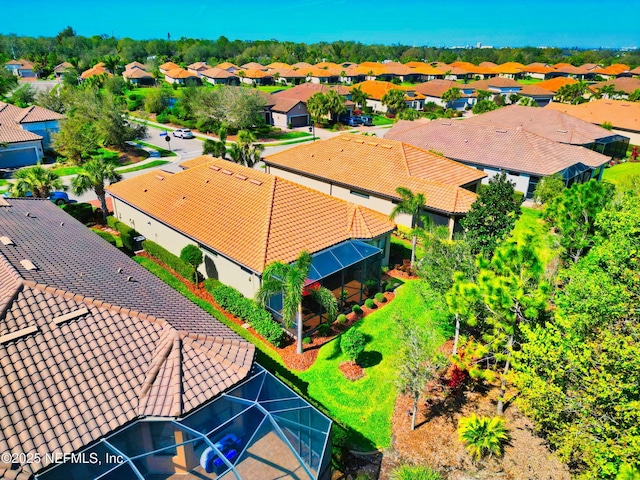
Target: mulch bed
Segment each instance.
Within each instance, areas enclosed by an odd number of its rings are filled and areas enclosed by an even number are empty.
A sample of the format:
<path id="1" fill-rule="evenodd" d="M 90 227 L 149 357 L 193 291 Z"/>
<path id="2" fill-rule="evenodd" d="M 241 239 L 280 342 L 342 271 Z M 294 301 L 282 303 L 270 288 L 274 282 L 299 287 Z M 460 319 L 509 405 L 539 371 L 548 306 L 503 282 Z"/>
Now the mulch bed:
<path id="1" fill-rule="evenodd" d="M 347 380 L 354 381 L 361 379 L 365 374 L 364 369 L 355 363 L 348 361 L 342 362 L 339 366 L 339 368 Z"/>
<path id="2" fill-rule="evenodd" d="M 246 330 L 261 341 L 281 357 L 288 370 L 304 371 L 310 368 L 317 358 L 320 347 L 330 341 L 341 332 L 345 330 L 368 314 L 378 309 L 369 309 L 363 306 L 363 315 L 357 315 L 352 312 L 347 315 L 347 321 L 341 324 L 336 321 L 332 325 L 332 329 L 328 336 L 321 337 L 316 334 L 310 337 L 311 343 L 303 344 L 303 354 L 298 354 L 295 339 L 289 337 L 287 344 L 281 348 L 277 348 L 260 335 L 251 327 Z M 145 252 L 139 252 L 139 256 L 149 259 L 169 272 L 184 284 L 192 294 L 206 301 L 223 314 L 227 319 L 240 326 L 246 324 L 243 320 L 229 313 L 221 307 L 204 287 L 196 286 L 167 265 Z M 375 302 L 378 307 L 388 304 L 396 295 L 392 292 L 385 292 L 387 302 L 383 303 Z"/>

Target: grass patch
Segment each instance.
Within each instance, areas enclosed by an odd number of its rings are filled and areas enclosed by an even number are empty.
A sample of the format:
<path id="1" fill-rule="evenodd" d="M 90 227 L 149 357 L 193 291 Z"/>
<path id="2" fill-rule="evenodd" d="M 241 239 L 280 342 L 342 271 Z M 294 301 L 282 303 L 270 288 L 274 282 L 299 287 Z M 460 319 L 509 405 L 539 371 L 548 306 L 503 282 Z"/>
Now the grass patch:
<path id="1" fill-rule="evenodd" d="M 175 152 L 153 145 L 149 143 L 140 141 L 136 141 L 137 144 L 145 146 L 154 150 L 160 153 L 161 157 L 173 157 L 178 155 Z"/>
<path id="2" fill-rule="evenodd" d="M 271 134 L 269 134 L 267 138 L 271 138 L 277 140 L 287 140 L 303 138 L 308 137 L 312 137 L 312 134 L 306 132 L 298 131 L 294 131 L 290 132 L 278 132 Z"/>
<path id="3" fill-rule="evenodd" d="M 400 340 L 391 320 L 397 315 L 404 318 L 411 318 L 414 323 L 423 327 L 435 330 L 443 343 L 448 335 L 448 313 L 442 297 L 422 294 L 431 292 L 425 281 L 411 281 L 398 290 L 396 298 L 391 304 L 365 317 L 356 327 L 369 338 L 361 362 L 365 368 L 366 374 L 364 378 L 355 382 L 346 380 L 339 369 L 339 364 L 348 360 L 340 351 L 338 338 L 320 349 L 317 362 L 307 371 L 297 375 L 309 384 L 309 395 L 326 407 L 332 417 L 353 430 L 350 434 L 349 443 L 361 449 L 386 448 L 391 444 L 391 421 L 396 395 L 394 362 Z"/>
<path id="4" fill-rule="evenodd" d="M 75 175 L 83 168 L 79 166 L 63 166 L 65 167 L 61 167 L 55 168 L 51 171 L 60 176 L 64 176 Z"/>
<path id="5" fill-rule="evenodd" d="M 542 210 L 525 207 L 521 207 L 521 215 L 516 224 L 512 232 L 511 238 L 519 243 L 523 243 L 527 236 L 533 236 L 539 254 L 541 259 L 544 263 L 548 263 L 551 259 L 557 255 L 558 249 L 549 230 L 549 226 L 542 220 Z"/>
<path id="6" fill-rule="evenodd" d="M 542 82 L 542 79 L 530 78 L 532 79 L 521 79 L 517 80 L 517 82 L 523 85 L 529 85 L 536 84 Z"/>
<path id="7" fill-rule="evenodd" d="M 92 231 L 101 237 L 109 243 L 119 248 L 123 247 L 122 241 L 120 236 L 116 235 L 112 235 L 111 233 L 103 231 L 97 228 L 90 228 Z"/>
<path id="8" fill-rule="evenodd" d="M 640 175 L 640 163 L 636 162 L 624 162 L 605 169 L 603 175 L 603 180 L 613 183 L 619 189 L 624 189 L 630 186 L 634 182 L 635 182 Z"/>
<path id="9" fill-rule="evenodd" d="M 265 146 L 276 146 L 287 145 L 306 142 L 309 141 L 313 141 L 313 137 L 312 136 L 298 139 L 273 143 L 267 141 Z M 316 136 L 316 140 L 319 140 L 319 137 Z"/>
<path id="10" fill-rule="evenodd" d="M 291 86 L 285 85 L 260 85 L 256 87 L 257 90 L 268 93 L 273 93 L 291 88 Z"/>
<path id="11" fill-rule="evenodd" d="M 155 160 L 148 163 L 120 170 L 117 172 L 121 174 L 133 172 L 150 168 L 161 166 L 172 162 L 164 160 Z"/>
<path id="12" fill-rule="evenodd" d="M 394 120 L 386 117 L 382 115 L 374 115 L 372 118 L 373 125 L 375 126 L 390 125 L 394 124 Z"/>

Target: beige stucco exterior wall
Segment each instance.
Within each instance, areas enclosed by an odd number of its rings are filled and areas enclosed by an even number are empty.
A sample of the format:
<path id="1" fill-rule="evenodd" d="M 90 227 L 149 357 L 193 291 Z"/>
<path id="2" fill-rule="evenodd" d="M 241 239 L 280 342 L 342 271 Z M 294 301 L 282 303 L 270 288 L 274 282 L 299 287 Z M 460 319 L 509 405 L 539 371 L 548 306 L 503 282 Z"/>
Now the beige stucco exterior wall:
<path id="1" fill-rule="evenodd" d="M 133 228 L 148 239 L 160 245 L 172 253 L 179 256 L 182 249 L 189 244 L 198 244 L 196 241 L 121 201 L 113 198 L 114 214 L 119 220 Z M 247 297 L 253 298 L 260 285 L 260 277 L 227 258 L 199 245 L 205 260 L 198 270 L 207 278 L 216 278 L 225 284 L 234 287 Z"/>

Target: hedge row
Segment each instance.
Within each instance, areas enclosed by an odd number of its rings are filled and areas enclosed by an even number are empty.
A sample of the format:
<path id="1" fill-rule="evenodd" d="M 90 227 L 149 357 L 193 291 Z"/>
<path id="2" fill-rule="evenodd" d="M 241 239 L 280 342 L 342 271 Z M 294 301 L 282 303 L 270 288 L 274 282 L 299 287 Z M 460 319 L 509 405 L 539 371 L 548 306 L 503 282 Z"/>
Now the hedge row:
<path id="1" fill-rule="evenodd" d="M 117 230 L 120 234 L 121 240 L 124 248 L 131 252 L 135 252 L 135 242 L 134 238 L 140 235 L 137 231 L 116 219 L 114 216 L 107 217 L 107 222 L 108 226 Z"/>
<path id="2" fill-rule="evenodd" d="M 146 239 L 142 244 L 144 251 L 148 253 L 151 256 L 162 262 L 188 280 L 193 282 L 194 276 L 194 267 L 154 242 Z"/>
<path id="3" fill-rule="evenodd" d="M 286 337 L 285 333 L 269 312 L 254 301 L 245 297 L 237 290 L 232 287 L 220 284 L 210 283 L 205 282 L 205 287 L 211 294 L 217 303 L 228 312 L 251 324 L 258 334 L 277 347 L 282 346 Z"/>

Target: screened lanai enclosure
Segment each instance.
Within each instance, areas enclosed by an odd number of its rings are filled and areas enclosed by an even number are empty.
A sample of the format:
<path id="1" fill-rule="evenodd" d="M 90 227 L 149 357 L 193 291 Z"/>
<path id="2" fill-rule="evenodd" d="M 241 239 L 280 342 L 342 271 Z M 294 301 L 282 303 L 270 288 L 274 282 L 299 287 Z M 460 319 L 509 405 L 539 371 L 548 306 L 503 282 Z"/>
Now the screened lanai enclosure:
<path id="1" fill-rule="evenodd" d="M 312 255 L 312 261 L 303 296 L 302 308 L 303 312 L 303 332 L 309 333 L 328 320 L 321 306 L 313 299 L 312 290 L 321 286 L 331 290 L 338 301 L 340 311 L 349 311 L 354 304 L 362 304 L 366 298 L 376 292 L 380 284 L 381 266 L 383 255 L 383 249 L 359 240 L 349 240 L 316 253 Z M 267 306 L 277 319 L 282 320 L 282 295 L 277 295 L 270 298 Z M 296 325 L 292 325 L 290 331 L 294 336 L 297 334 Z"/>
<path id="2" fill-rule="evenodd" d="M 36 480 L 170 480 L 180 479 L 269 480 L 281 479 L 312 480 L 328 480 L 330 476 L 330 437 L 331 421 L 259 365 L 254 364 L 251 376 L 244 382 L 181 419 L 159 418 L 144 418 L 102 439 L 82 453 L 85 459 L 97 458 L 101 462 L 64 463 L 36 476 Z"/>

